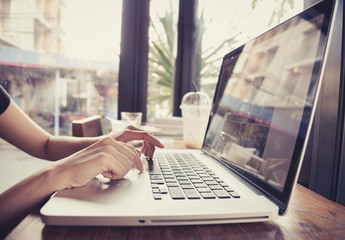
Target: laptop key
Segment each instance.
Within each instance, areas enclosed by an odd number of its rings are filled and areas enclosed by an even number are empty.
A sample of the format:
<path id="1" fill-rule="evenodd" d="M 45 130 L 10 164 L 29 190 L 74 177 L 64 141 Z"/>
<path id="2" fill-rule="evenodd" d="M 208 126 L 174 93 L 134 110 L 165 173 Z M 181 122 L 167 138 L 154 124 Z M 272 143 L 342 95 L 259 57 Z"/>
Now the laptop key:
<path id="1" fill-rule="evenodd" d="M 208 185 L 218 185 L 218 183 L 216 181 L 212 180 L 205 180 L 205 183 Z"/>
<path id="2" fill-rule="evenodd" d="M 194 184 L 203 184 L 204 182 L 202 180 L 198 179 L 191 179 L 191 182 Z"/>
<path id="3" fill-rule="evenodd" d="M 162 198 L 160 194 L 153 194 L 154 199 L 157 200 L 161 200 Z"/>
<path id="4" fill-rule="evenodd" d="M 215 195 L 219 198 L 230 198 L 230 196 L 228 192 L 224 190 L 215 190 L 213 191 Z"/>
<path id="5" fill-rule="evenodd" d="M 180 185 L 191 185 L 191 184 L 188 180 L 186 181 L 179 181 Z"/>
<path id="6" fill-rule="evenodd" d="M 214 194 L 210 192 L 204 192 L 200 193 L 203 198 L 206 199 L 212 199 L 216 198 Z"/>
<path id="7" fill-rule="evenodd" d="M 161 188 L 159 189 L 161 194 L 167 194 L 167 189 L 165 188 Z"/>
<path id="8" fill-rule="evenodd" d="M 222 190 L 223 188 L 219 185 L 211 185 L 208 187 L 212 190 Z"/>
<path id="9" fill-rule="evenodd" d="M 174 199 L 185 199 L 185 197 L 180 187 L 168 187 L 169 192 L 173 200 Z"/>
<path id="10" fill-rule="evenodd" d="M 163 180 L 163 177 L 160 175 L 150 175 L 150 179 L 153 180 Z"/>
<path id="11" fill-rule="evenodd" d="M 188 184 L 186 185 L 181 185 L 181 188 L 184 189 L 194 189 L 194 186 L 192 184 Z"/>
<path id="12" fill-rule="evenodd" d="M 201 193 L 211 193 L 211 190 L 208 188 L 197 188 L 198 192 Z"/>
<path id="13" fill-rule="evenodd" d="M 164 184 L 164 181 L 162 180 L 151 180 L 151 184 L 160 184 L 158 185 Z"/>
<path id="14" fill-rule="evenodd" d="M 180 181 L 189 181 L 189 179 L 184 177 L 177 177 L 177 180 Z"/>
<path id="15" fill-rule="evenodd" d="M 178 178 L 182 177 L 180 178 L 186 178 L 186 175 L 183 173 L 178 173 L 174 175 Z"/>
<path id="16" fill-rule="evenodd" d="M 156 188 L 158 189 L 154 188 L 156 189 L 152 189 L 153 194 L 159 194 L 160 193 L 160 189 Z"/>
<path id="17" fill-rule="evenodd" d="M 187 174 L 188 178 L 189 176 L 189 179 L 193 180 L 192 179 L 200 180 L 200 177 L 196 174 Z"/>
<path id="18" fill-rule="evenodd" d="M 233 192 L 234 190 L 234 189 L 228 186 L 224 187 L 224 189 L 228 192 Z"/>
<path id="19" fill-rule="evenodd" d="M 172 175 L 164 175 L 164 179 L 174 179 L 176 178 Z"/>
<path id="20" fill-rule="evenodd" d="M 205 181 L 210 181 L 214 179 L 210 176 L 202 176 L 201 178 Z"/>
<path id="21" fill-rule="evenodd" d="M 234 192 L 230 192 L 230 195 L 234 198 L 240 198 L 240 195 L 237 193 L 233 191 Z"/>
<path id="22" fill-rule="evenodd" d="M 167 183 L 167 186 L 170 187 L 179 187 L 179 184 L 177 183 Z"/>
<path id="23" fill-rule="evenodd" d="M 198 183 L 193 185 L 197 188 L 205 188 L 208 186 L 206 184 L 202 183 Z"/>
<path id="24" fill-rule="evenodd" d="M 152 160 L 148 160 L 147 163 L 148 161 L 149 169 L 149 173 L 152 174 L 159 174 L 161 173 L 160 168 L 156 162 Z"/>
<path id="25" fill-rule="evenodd" d="M 166 183 L 168 184 L 169 183 L 176 183 L 177 185 L 177 181 L 173 179 L 166 179 Z"/>
<path id="26" fill-rule="evenodd" d="M 200 195 L 198 193 L 195 189 L 185 189 L 184 192 L 188 199 L 200 199 Z"/>

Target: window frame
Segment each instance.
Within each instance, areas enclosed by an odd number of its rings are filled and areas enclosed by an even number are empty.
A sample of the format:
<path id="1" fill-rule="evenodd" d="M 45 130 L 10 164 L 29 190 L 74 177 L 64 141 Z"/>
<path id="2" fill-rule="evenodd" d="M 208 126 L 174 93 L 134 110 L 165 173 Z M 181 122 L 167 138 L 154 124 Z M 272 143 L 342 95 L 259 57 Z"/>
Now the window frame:
<path id="1" fill-rule="evenodd" d="M 150 0 L 125 0 L 123 4 L 121 40 L 121 48 L 119 72 L 118 118 L 120 119 L 121 111 L 143 112 L 143 122 L 147 122 L 148 70 L 148 36 L 150 16 Z M 197 0 L 191 0 L 187 1 L 179 0 L 178 38 L 177 55 L 176 60 L 174 82 L 173 111 L 173 116 L 181 116 L 181 111 L 179 108 L 183 95 L 188 92 L 194 90 L 192 81 L 195 77 L 196 71 L 194 62 L 195 50 L 195 45 L 197 30 L 196 20 L 197 10 Z"/>
<path id="2" fill-rule="evenodd" d="M 143 112 L 143 121 L 146 122 L 147 108 L 146 110 L 147 99 L 148 59 L 148 34 L 150 15 L 149 17 L 150 0 L 127 0 L 123 2 L 122 24 L 121 37 L 121 47 L 119 71 L 119 84 L 118 107 L 118 118 L 121 119 L 121 112 L 125 111 L 138 112 Z"/>

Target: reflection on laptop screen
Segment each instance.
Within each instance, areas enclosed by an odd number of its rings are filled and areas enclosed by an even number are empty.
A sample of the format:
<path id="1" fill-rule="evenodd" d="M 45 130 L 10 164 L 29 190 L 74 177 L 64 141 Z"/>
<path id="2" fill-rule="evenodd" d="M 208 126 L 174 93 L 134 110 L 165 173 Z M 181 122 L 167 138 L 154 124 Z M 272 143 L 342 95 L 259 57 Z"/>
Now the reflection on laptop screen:
<path id="1" fill-rule="evenodd" d="M 209 153 L 245 176 L 253 178 L 281 192 L 283 191 L 295 150 L 300 140 L 304 140 L 309 121 L 313 101 L 315 96 L 317 81 L 324 52 L 325 38 L 322 32 L 324 14 L 317 14 L 311 17 L 295 17 L 251 41 L 224 57 L 216 95 L 214 113 L 204 143 L 203 150 Z"/>

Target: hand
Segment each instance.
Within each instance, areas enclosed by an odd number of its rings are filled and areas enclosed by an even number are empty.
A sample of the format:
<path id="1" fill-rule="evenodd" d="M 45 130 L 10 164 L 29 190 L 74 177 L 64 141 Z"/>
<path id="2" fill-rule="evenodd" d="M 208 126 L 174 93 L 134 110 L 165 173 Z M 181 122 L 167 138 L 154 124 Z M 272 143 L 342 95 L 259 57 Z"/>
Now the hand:
<path id="1" fill-rule="evenodd" d="M 111 135 L 114 139 L 118 141 L 127 142 L 135 140 L 143 140 L 143 146 L 141 150 L 141 154 L 142 153 L 150 158 L 152 158 L 155 150 L 155 147 L 164 148 L 164 145 L 161 143 L 150 133 L 141 129 L 137 128 L 133 126 L 128 126 L 128 127 L 121 131 L 117 133 Z"/>
<path id="2" fill-rule="evenodd" d="M 53 184 L 58 184 L 55 190 L 60 190 L 66 188 L 84 186 L 95 177 L 100 174 L 113 180 L 115 179 L 119 179 L 125 176 L 130 169 L 132 169 L 134 163 L 137 169 L 142 172 L 143 170 L 143 166 L 139 154 L 132 145 L 117 141 L 108 136 L 104 138 L 84 149 L 56 162 L 53 166 L 53 175 L 52 180 Z"/>

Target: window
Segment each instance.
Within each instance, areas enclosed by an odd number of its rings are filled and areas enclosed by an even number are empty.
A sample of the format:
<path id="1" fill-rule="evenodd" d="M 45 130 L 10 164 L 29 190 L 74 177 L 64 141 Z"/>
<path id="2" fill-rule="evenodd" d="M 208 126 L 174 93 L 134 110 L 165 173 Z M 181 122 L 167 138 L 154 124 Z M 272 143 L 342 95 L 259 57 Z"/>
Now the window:
<path id="1" fill-rule="evenodd" d="M 35 121 L 49 132 L 56 134 L 70 134 L 72 120 L 86 117 L 90 115 L 101 114 L 117 118 L 118 71 L 119 65 L 122 1 L 102 0 L 70 0 L 66 1 L 56 0 L 0 0 L 0 83 L 5 86 L 16 103 Z"/>
<path id="2" fill-rule="evenodd" d="M 29 3 L 24 0 L 0 0 L 0 82 L 6 86 L 12 96 L 25 112 L 48 131 L 57 134 L 69 134 L 71 120 L 97 114 L 103 114 L 117 119 L 118 111 L 142 111 L 148 119 L 176 115 L 173 105 L 179 104 L 174 92 L 176 80 L 193 82 L 198 89 L 206 93 L 212 98 L 217 80 L 222 57 L 237 46 L 264 31 L 288 17 L 302 10 L 303 1 L 291 0 L 246 0 L 242 1 L 222 0 L 209 1 L 203 0 L 186 1 L 172 0 L 158 0 L 125 2 L 127 7 L 122 8 L 122 1 L 104 0 L 100 1 L 92 0 L 34 0 Z M 141 69 L 146 67 L 145 59 L 138 59 L 147 53 L 143 42 L 129 41 L 125 48 L 140 53 L 132 57 L 136 64 L 126 63 L 137 75 L 145 72 L 148 77 L 148 91 L 142 96 L 142 89 L 146 89 L 146 78 L 130 82 L 127 76 L 119 80 L 119 65 L 122 12 L 123 8 L 126 13 L 133 13 L 132 19 L 142 13 L 143 20 L 150 13 L 148 74 Z M 195 10 L 196 24 L 198 30 L 196 38 L 181 49 L 177 39 L 186 37 L 178 31 L 178 22 L 188 26 L 188 21 L 181 21 L 181 16 L 188 16 L 192 6 Z M 144 36 L 141 17 L 135 21 L 127 20 L 130 24 L 122 27 L 124 29 L 135 28 L 138 35 L 128 34 L 129 38 Z M 193 49 L 186 54 L 196 54 L 188 59 L 189 63 L 183 65 L 183 55 L 179 62 L 179 66 L 175 66 L 178 53 L 187 49 Z M 180 76 L 188 76 L 183 79 L 178 79 L 176 72 L 182 65 L 187 68 L 179 72 Z M 119 92 L 120 81 L 127 81 L 127 85 Z M 192 84 L 188 84 L 185 91 L 194 91 Z M 189 68 L 193 68 L 193 74 L 184 74 Z M 184 15 L 180 14 L 181 9 L 185 11 Z M 271 61 L 268 57 L 267 64 Z"/>
<path id="3" fill-rule="evenodd" d="M 148 118 L 171 116 L 176 113 L 174 104 L 178 104 L 173 97 L 174 86 L 174 81 L 181 81 L 180 87 L 187 81 L 191 81 L 187 91 L 194 91 L 194 85 L 201 91 L 207 93 L 212 100 L 219 72 L 222 59 L 224 55 L 238 46 L 269 29 L 295 14 L 303 10 L 303 1 L 291 0 L 272 0 L 268 1 L 256 0 L 246 0 L 242 1 L 230 0 L 218 0 L 214 1 L 200 0 L 195 0 L 195 5 L 179 1 L 180 7 L 177 0 L 150 0 L 150 15 L 151 21 L 149 33 L 149 63 L 148 86 Z M 183 32 L 178 32 L 178 24 L 190 24 L 190 19 L 177 19 L 186 16 L 178 12 L 184 7 L 191 11 L 190 6 L 197 8 L 195 20 L 196 34 L 192 35 L 193 41 L 189 41 L 189 45 L 178 46 L 177 41 L 181 34 L 185 36 Z M 194 55 L 191 62 L 175 66 L 176 53 L 180 47 L 184 51 L 188 48 L 194 48 L 189 52 Z M 190 70 L 174 70 L 190 64 L 193 69 L 192 73 L 182 73 Z M 270 56 L 274 54 L 274 48 L 267 57 L 266 65 L 270 63 Z M 190 61 L 181 56 L 177 61 Z M 179 71 L 179 76 L 174 76 Z M 185 78 L 180 76 L 190 76 Z"/>
<path id="4" fill-rule="evenodd" d="M 151 0 L 150 5 L 150 17 L 149 40 L 149 58 L 148 81 L 148 119 L 171 116 L 172 114 L 173 90 L 175 66 L 175 62 L 177 47 L 177 31 L 178 9 L 178 1 L 172 1 Z"/>

